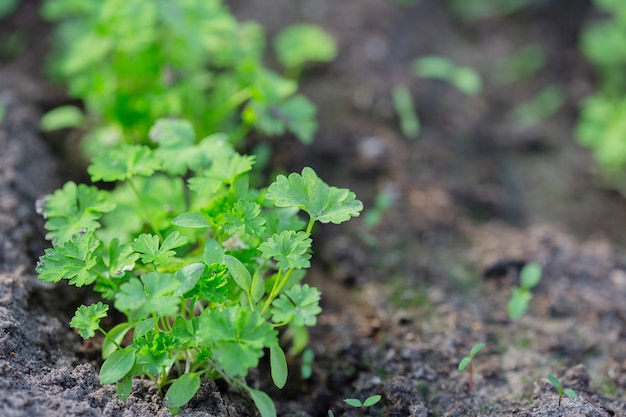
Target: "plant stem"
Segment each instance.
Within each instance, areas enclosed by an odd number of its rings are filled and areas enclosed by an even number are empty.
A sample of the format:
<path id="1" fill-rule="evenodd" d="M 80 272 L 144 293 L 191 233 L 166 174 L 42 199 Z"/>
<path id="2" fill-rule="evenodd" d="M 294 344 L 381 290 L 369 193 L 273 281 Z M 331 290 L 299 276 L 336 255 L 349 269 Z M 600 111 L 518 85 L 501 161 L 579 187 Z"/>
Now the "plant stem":
<path id="1" fill-rule="evenodd" d="M 469 364 L 469 375 L 468 392 L 470 392 L 471 394 L 473 383 L 473 364 L 471 361 Z"/>

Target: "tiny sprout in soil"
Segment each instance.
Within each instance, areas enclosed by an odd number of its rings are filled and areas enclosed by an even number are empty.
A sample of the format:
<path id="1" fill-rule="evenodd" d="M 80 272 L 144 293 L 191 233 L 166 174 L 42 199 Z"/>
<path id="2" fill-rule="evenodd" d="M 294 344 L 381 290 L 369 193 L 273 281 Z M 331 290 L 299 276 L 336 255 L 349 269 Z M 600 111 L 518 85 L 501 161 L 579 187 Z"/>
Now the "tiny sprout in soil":
<path id="1" fill-rule="evenodd" d="M 465 370 L 469 365 L 469 373 L 468 392 L 471 392 L 473 384 L 473 358 L 479 351 L 485 347 L 485 343 L 479 343 L 474 346 L 471 350 L 469 356 L 462 359 L 458 366 L 458 370 L 461 371 Z"/>
<path id="2" fill-rule="evenodd" d="M 371 407 L 376 404 L 382 399 L 381 395 L 374 395 L 367 398 L 363 401 L 359 400 L 360 399 L 352 398 L 344 399 L 344 402 L 351 406 L 355 408 L 359 408 L 362 417 L 366 408 Z M 329 417 L 334 417 L 333 413 L 329 409 Z"/>
<path id="3" fill-rule="evenodd" d="M 523 315 L 527 308 L 528 304 L 532 298 L 532 294 L 531 289 L 539 283 L 542 277 L 542 267 L 536 263 L 529 263 L 524 266 L 520 272 L 520 287 L 514 287 L 509 301 L 507 306 L 508 314 L 511 320 L 518 320 Z"/>
<path id="4" fill-rule="evenodd" d="M 578 396 L 574 390 L 570 389 L 563 389 L 561 383 L 554 375 L 550 374 L 546 377 L 552 385 L 557 389 L 559 395 L 558 404 L 559 408 L 561 405 L 561 400 L 564 395 L 574 399 L 578 398 Z"/>

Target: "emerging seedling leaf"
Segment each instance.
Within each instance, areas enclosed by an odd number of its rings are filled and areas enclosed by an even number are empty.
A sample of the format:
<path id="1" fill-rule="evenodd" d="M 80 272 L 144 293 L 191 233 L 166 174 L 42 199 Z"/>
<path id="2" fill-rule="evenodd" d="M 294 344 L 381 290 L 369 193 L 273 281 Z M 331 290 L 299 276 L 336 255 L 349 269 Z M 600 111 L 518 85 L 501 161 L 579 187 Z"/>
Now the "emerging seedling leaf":
<path id="1" fill-rule="evenodd" d="M 106 317 L 109 306 L 105 305 L 101 302 L 87 306 L 82 305 L 77 309 L 75 314 L 70 323 L 70 326 L 76 328 L 83 339 L 86 339 L 94 336 L 96 330 L 100 330 L 99 321 Z"/>

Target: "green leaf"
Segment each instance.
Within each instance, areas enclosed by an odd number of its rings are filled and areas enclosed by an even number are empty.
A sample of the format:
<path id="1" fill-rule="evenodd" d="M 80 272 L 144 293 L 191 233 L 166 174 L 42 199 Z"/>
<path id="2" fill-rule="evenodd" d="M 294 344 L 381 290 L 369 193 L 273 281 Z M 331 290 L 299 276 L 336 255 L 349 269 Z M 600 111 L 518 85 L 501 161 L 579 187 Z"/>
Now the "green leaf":
<path id="1" fill-rule="evenodd" d="M 315 288 L 311 287 L 307 284 L 301 285 L 295 285 L 290 288 L 272 303 L 271 313 L 273 322 L 282 324 L 291 323 L 297 327 L 306 326 L 310 327 L 316 324 L 317 316 L 322 310 L 319 304 L 321 297 L 321 293 Z"/>
<path id="2" fill-rule="evenodd" d="M 110 243 L 109 248 L 109 252 L 108 267 L 110 276 L 117 278 L 123 276 L 126 271 L 133 271 L 135 264 L 140 255 L 132 250 L 130 243 L 120 244 L 118 238 L 113 238 Z"/>
<path id="3" fill-rule="evenodd" d="M 271 398 L 265 393 L 259 390 L 254 389 L 248 386 L 245 387 L 249 393 L 259 412 L 262 417 L 276 417 L 276 410 L 275 405 Z"/>
<path id="4" fill-rule="evenodd" d="M 574 399 L 578 398 L 578 397 L 577 393 L 574 390 L 570 389 L 564 389 L 563 391 L 565 395 L 566 395 L 569 397 Z"/>
<path id="5" fill-rule="evenodd" d="M 174 278 L 179 281 L 181 285 L 177 289 L 175 293 L 176 296 L 180 296 L 192 290 L 196 285 L 200 279 L 203 274 L 206 267 L 205 264 L 199 263 L 195 263 L 186 266 L 174 274 Z"/>
<path id="6" fill-rule="evenodd" d="M 353 407 L 358 408 L 362 407 L 363 405 L 363 404 L 360 400 L 352 398 L 347 398 L 349 399 L 344 399 L 344 402 Z"/>
<path id="7" fill-rule="evenodd" d="M 97 275 L 91 270 L 97 265 L 97 259 L 94 253 L 101 243 L 93 234 L 93 232 L 82 232 L 73 236 L 71 240 L 64 243 L 53 248 L 46 249 L 44 254 L 38 263 L 36 269 L 41 280 L 48 282 L 57 282 L 63 279 L 69 279 L 69 284 L 79 287 L 93 283 L 97 279 Z"/>
<path id="8" fill-rule="evenodd" d="M 135 363 L 135 350 L 131 348 L 124 348 L 126 349 L 117 350 L 110 355 L 104 362 L 99 373 L 100 382 L 104 385 L 114 383 L 125 377 L 130 371 Z"/>
<path id="9" fill-rule="evenodd" d="M 203 345 L 212 349 L 213 357 L 223 368 L 227 375 L 233 377 L 247 375 L 249 369 L 258 365 L 259 358 L 263 355 L 263 349 L 278 344 L 277 332 L 272 325 L 260 316 L 259 312 L 245 309 L 240 306 L 231 306 L 220 310 L 204 310 L 207 312 L 199 317 L 196 335 Z"/>
<path id="10" fill-rule="evenodd" d="M 131 323 L 125 322 L 117 325 L 112 329 L 108 333 L 108 337 L 105 338 L 102 345 L 102 358 L 106 359 L 110 354 L 119 349 L 118 345 L 122 344 L 122 341 L 128 332 L 132 327 Z"/>
<path id="11" fill-rule="evenodd" d="M 475 345 L 474 345 L 470 352 L 470 358 L 472 358 L 481 350 L 486 346 L 485 343 L 479 343 Z"/>
<path id="12" fill-rule="evenodd" d="M 560 381 L 553 375 L 551 374 L 550 373 L 547 377 L 547 378 L 552 385 L 560 392 L 562 389 Z"/>
<path id="13" fill-rule="evenodd" d="M 252 278 L 250 273 L 243 263 L 238 259 L 230 255 L 225 255 L 224 259 L 230 273 L 233 278 L 238 286 L 242 289 L 248 294 L 250 293 L 251 289 L 252 282 Z"/>
<path id="14" fill-rule="evenodd" d="M 376 404 L 381 400 L 382 396 L 380 395 L 375 395 L 368 397 L 363 403 L 363 407 L 370 407 Z"/>
<path id="15" fill-rule="evenodd" d="M 106 317 L 109 306 L 105 305 L 101 302 L 87 306 L 82 305 L 76 310 L 75 314 L 70 323 L 70 326 L 76 328 L 84 340 L 94 336 L 96 330 L 100 330 L 99 321 Z"/>
<path id="16" fill-rule="evenodd" d="M 347 221 L 352 217 L 357 217 L 363 206 L 353 193 L 348 190 L 329 186 L 321 180 L 311 168 L 306 167 L 302 170 L 302 175 L 295 173 L 290 174 L 288 178 L 282 175 L 278 176 L 275 182 L 269 186 L 266 198 L 273 202 L 278 207 L 297 207 L 307 212 L 313 220 L 325 223 L 331 222 L 337 224 Z"/>
<path id="17" fill-rule="evenodd" d="M 308 62 L 328 62 L 333 60 L 337 54 L 337 47 L 334 39 L 318 26 L 310 24 L 294 24 L 280 31 L 274 41 L 274 48 L 278 59 L 282 65 L 288 68 L 301 66 Z"/>
<path id="18" fill-rule="evenodd" d="M 175 380 L 169 388 L 163 400 L 166 407 L 171 410 L 178 410 L 190 401 L 200 388 L 200 373 L 186 373 Z"/>
<path id="19" fill-rule="evenodd" d="M 404 136 L 410 139 L 417 139 L 420 132 L 420 124 L 409 89 L 404 85 L 399 85 L 394 87 L 392 94 L 393 105 L 400 122 L 401 130 Z"/>
<path id="20" fill-rule="evenodd" d="M 309 252 L 312 241 L 307 233 L 300 231 L 286 230 L 279 233 L 275 234 L 266 241 L 259 245 L 258 250 L 262 252 L 264 258 L 268 259 L 272 258 L 276 260 L 278 267 L 285 270 L 293 268 L 296 269 L 302 269 L 309 268 L 311 255 Z"/>
<path id="21" fill-rule="evenodd" d="M 202 151 L 195 145 L 196 137 L 193 126 L 188 120 L 174 119 L 159 119 L 151 129 L 149 133 L 150 139 L 159 144 L 155 154 L 163 161 L 163 167 L 166 172 L 172 175 L 183 175 L 190 169 L 199 169 L 207 159 Z"/>
<path id="22" fill-rule="evenodd" d="M 455 67 L 454 63 L 445 57 L 439 56 L 424 56 L 415 59 L 412 63 L 412 69 L 415 75 L 419 77 L 436 78 L 446 80 L 450 79 L 454 71 Z"/>
<path id="23" fill-rule="evenodd" d="M 174 295 L 182 283 L 177 280 L 173 279 L 172 274 L 153 272 L 141 276 L 141 281 L 136 278 L 132 278 L 127 282 L 121 285 L 119 293 L 116 294 L 115 307 L 128 315 L 134 320 L 144 318 L 155 312 L 162 316 L 171 316 L 178 313 L 180 298 Z"/>
<path id="24" fill-rule="evenodd" d="M 180 227 L 191 228 L 206 228 L 211 227 L 211 223 L 207 220 L 205 216 L 200 213 L 194 212 L 185 213 L 178 216 L 172 220 L 173 224 Z"/>
<path id="25" fill-rule="evenodd" d="M 141 261 L 145 264 L 152 263 L 156 265 L 162 265 L 167 264 L 176 253 L 173 249 L 184 245 L 188 242 L 186 236 L 181 236 L 178 231 L 172 231 L 165 239 L 162 245 L 159 245 L 159 236 L 148 234 L 141 234 L 131 245 L 132 249 L 139 253 Z"/>
<path id="26" fill-rule="evenodd" d="M 118 381 L 116 383 L 116 392 L 119 399 L 124 403 L 130 395 L 132 391 L 132 375 L 128 374 Z"/>
<path id="27" fill-rule="evenodd" d="M 67 105 L 54 108 L 41 117 L 40 126 L 41 130 L 45 132 L 68 128 L 73 128 L 78 126 L 83 122 L 84 116 L 81 110 L 75 106 Z"/>
<path id="28" fill-rule="evenodd" d="M 507 309 L 509 317 L 513 320 L 517 320 L 522 317 L 527 308 L 529 302 L 532 298 L 532 294 L 528 290 L 517 288 L 513 288 L 511 297 L 507 305 Z"/>
<path id="29" fill-rule="evenodd" d="M 473 69 L 469 67 L 457 67 L 454 72 L 451 80 L 453 85 L 458 89 L 466 94 L 471 95 L 477 95 L 482 89 L 482 80 L 479 74 Z"/>
<path id="30" fill-rule="evenodd" d="M 470 357 L 466 357 L 462 359 L 458 366 L 458 370 L 461 371 L 463 371 L 468 366 L 472 359 Z"/>
<path id="31" fill-rule="evenodd" d="M 52 240 L 54 244 L 64 243 L 81 230 L 92 231 L 101 226 L 97 221 L 103 214 L 112 211 L 114 206 L 110 201 L 109 193 L 83 184 L 77 185 L 73 182 L 68 182 L 61 188 L 45 199 L 43 209 L 43 217 L 47 220 L 45 227 L 50 232 L 46 235 L 46 239 Z"/>
<path id="32" fill-rule="evenodd" d="M 279 345 L 270 346 L 270 364 L 272 380 L 277 387 L 281 389 L 285 386 L 287 380 L 288 374 L 288 369 L 286 360 L 285 355 L 282 349 Z"/>
<path id="33" fill-rule="evenodd" d="M 161 168 L 161 162 L 159 158 L 155 156 L 153 151 L 146 146 L 134 145 L 125 145 L 120 147 L 108 150 L 101 155 L 94 157 L 88 171 L 91 176 L 92 181 L 96 182 L 101 180 L 107 182 L 121 181 L 132 178 L 134 176 L 149 176 Z"/>
<path id="34" fill-rule="evenodd" d="M 225 252 L 223 247 L 218 242 L 213 239 L 207 239 L 205 243 L 202 260 L 206 263 L 210 265 L 215 263 L 219 263 L 221 264 L 225 263 Z"/>
<path id="35" fill-rule="evenodd" d="M 542 277 L 542 269 L 540 265 L 536 263 L 529 263 L 524 266 L 520 272 L 520 285 L 521 287 L 529 290 L 537 285 L 540 281 Z"/>
<path id="36" fill-rule="evenodd" d="M 260 205 L 252 201 L 248 201 L 240 199 L 235 204 L 230 212 L 226 214 L 226 222 L 224 226 L 225 233 L 234 234 L 239 231 L 242 231 L 246 234 L 254 236 L 260 236 L 264 231 L 265 219 L 259 215 L 262 213 Z"/>

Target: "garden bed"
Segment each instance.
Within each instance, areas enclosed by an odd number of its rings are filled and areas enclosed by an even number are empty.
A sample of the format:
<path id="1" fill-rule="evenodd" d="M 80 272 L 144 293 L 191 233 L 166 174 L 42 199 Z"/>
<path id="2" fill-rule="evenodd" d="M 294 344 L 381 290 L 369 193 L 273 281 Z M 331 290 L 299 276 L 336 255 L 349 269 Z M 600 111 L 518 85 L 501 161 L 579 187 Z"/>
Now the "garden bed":
<path id="1" fill-rule="evenodd" d="M 595 188 L 591 157 L 572 139 L 578 101 L 593 89 L 592 74 L 577 48 L 577 33 L 593 12 L 586 1 L 574 2 L 566 14 L 556 1 L 541 2 L 510 17 L 491 18 L 472 23 L 453 17 L 440 1 L 423 1 L 411 6 L 368 0 L 298 4 L 286 0 L 231 3 L 238 18 L 259 20 L 271 36 L 288 23 L 302 19 L 320 24 L 336 38 L 341 49 L 337 61 L 304 74 L 303 91 L 318 105 L 321 130 L 310 147 L 288 138 L 273 139 L 273 165 L 294 172 L 311 165 L 327 182 L 352 189 L 369 209 L 380 192 L 388 192 L 393 202 L 379 223 L 369 230 L 361 219 L 339 227 L 317 227 L 312 270 L 306 280 L 321 289 L 323 312 L 311 334 L 310 346 L 316 354 L 311 378 L 302 379 L 297 358 L 290 361 L 290 379 L 282 391 L 272 386 L 265 363 L 248 377 L 251 385 L 266 390 L 276 403 L 279 416 L 326 416 L 329 409 L 337 416 L 360 415 L 341 400 L 381 394 L 382 400 L 365 413 L 372 416 L 626 416 L 626 268 L 623 262 L 626 203 L 619 194 Z M 47 285 L 35 279 L 34 264 L 45 248 L 43 222 L 35 212 L 35 201 L 76 174 L 37 130 L 41 111 L 64 99 L 38 76 L 43 40 L 32 39 L 34 49 L 0 70 L 0 100 L 7 108 L 0 136 L 0 414 L 8 416 L 169 416 L 151 381 L 135 380 L 130 398 L 124 404 L 116 398 L 114 386 L 101 386 L 96 373 L 101 363 L 97 342 L 84 342 L 67 325 L 78 304 L 95 301 L 95 294 L 61 285 Z M 484 93 L 470 98 L 442 82 L 414 78 L 409 69 L 413 57 L 436 53 L 473 67 L 485 77 Z M 254 416 L 256 411 L 251 401 L 220 382 L 206 382 L 180 416 Z M 494 62 L 530 42 L 542 43 L 550 59 L 544 69 L 528 81 L 503 84 L 490 75 Z M 509 116 L 516 106 L 552 83 L 563 89 L 566 99 L 561 111 L 534 128 L 520 128 Z M 509 320 L 506 305 L 524 262 L 538 262 L 544 270 L 526 314 L 518 321 Z M 404 138 L 390 101 L 392 88 L 400 82 L 410 86 L 423 127 L 418 140 Z M 480 341 L 487 346 L 476 355 L 473 391 L 468 392 L 468 372 L 458 372 L 458 363 Z M 544 379 L 549 373 L 558 376 L 564 387 L 576 390 L 579 399 L 564 398 L 559 407 L 557 391 Z M 15 19 L 34 25 L 40 23 L 26 6 Z"/>

